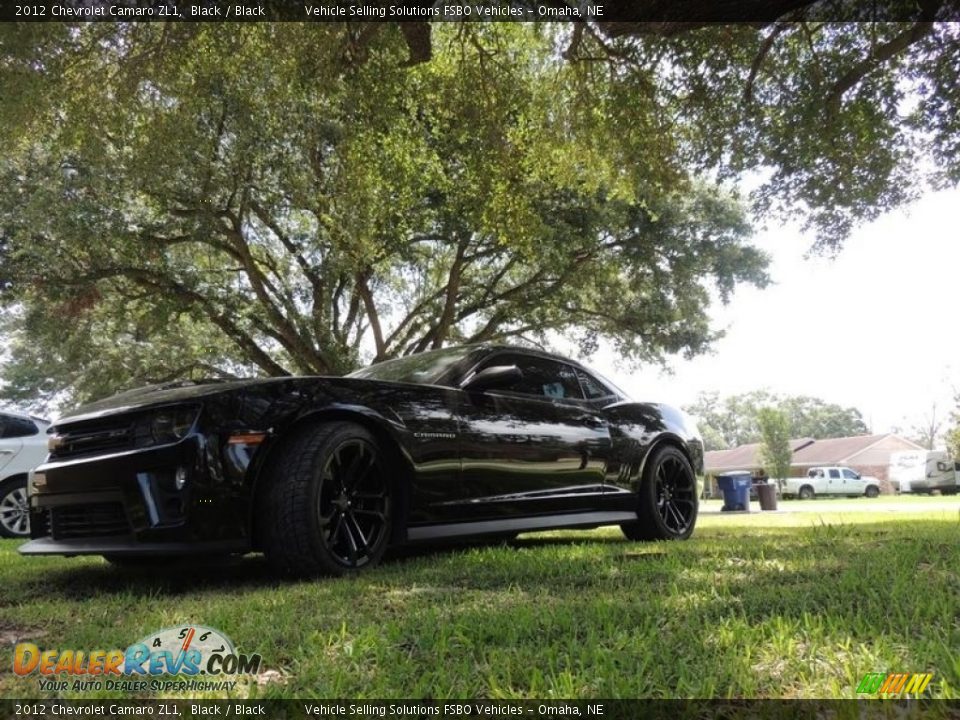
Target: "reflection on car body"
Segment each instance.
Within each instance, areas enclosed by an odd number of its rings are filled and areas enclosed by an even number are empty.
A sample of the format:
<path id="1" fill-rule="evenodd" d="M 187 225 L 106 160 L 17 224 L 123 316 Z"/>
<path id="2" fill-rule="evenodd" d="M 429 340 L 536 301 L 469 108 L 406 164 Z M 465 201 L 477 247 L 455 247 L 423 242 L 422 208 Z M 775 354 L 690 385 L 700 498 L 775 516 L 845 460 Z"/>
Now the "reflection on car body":
<path id="1" fill-rule="evenodd" d="M 83 407 L 55 423 L 49 458 L 38 470 L 30 502 L 34 540 L 20 548 L 24 554 L 101 554 L 114 561 L 143 562 L 146 558 L 263 551 L 276 567 L 300 574 L 344 573 L 377 563 L 388 545 L 447 537 L 510 536 L 529 530 L 619 524 L 632 539 L 684 539 L 694 530 L 697 514 L 696 473 L 702 472 L 702 441 L 688 417 L 671 406 L 634 402 L 612 384 L 574 362 L 547 353 L 516 347 L 481 345 L 444 349 L 378 364 L 344 377 L 293 377 L 157 387 L 126 393 Z"/>

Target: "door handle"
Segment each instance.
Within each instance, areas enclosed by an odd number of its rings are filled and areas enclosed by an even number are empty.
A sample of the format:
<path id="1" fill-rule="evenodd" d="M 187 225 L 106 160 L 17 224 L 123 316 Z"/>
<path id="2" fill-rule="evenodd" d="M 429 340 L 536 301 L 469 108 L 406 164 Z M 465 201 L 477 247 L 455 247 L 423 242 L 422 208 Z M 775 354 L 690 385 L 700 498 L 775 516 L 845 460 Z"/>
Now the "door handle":
<path id="1" fill-rule="evenodd" d="M 9 454 L 14 454 L 14 451 L 10 449 L 0 449 L 0 455 Z"/>
<path id="2" fill-rule="evenodd" d="M 602 428 L 606 426 L 606 423 L 598 417 L 591 415 L 585 415 L 578 418 L 579 422 L 588 427 L 595 428 Z"/>

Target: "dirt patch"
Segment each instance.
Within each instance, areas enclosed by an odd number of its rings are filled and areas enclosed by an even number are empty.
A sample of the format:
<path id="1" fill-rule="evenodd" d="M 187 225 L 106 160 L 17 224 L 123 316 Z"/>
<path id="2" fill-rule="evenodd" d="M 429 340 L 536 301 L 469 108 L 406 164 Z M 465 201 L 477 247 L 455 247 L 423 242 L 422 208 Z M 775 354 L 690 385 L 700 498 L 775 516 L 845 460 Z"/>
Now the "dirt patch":
<path id="1" fill-rule="evenodd" d="M 32 641 L 46 635 L 48 631 L 36 626 L 24 625 L 20 625 L 13 623 L 0 621 L 0 646 L 15 646 L 18 642 Z"/>

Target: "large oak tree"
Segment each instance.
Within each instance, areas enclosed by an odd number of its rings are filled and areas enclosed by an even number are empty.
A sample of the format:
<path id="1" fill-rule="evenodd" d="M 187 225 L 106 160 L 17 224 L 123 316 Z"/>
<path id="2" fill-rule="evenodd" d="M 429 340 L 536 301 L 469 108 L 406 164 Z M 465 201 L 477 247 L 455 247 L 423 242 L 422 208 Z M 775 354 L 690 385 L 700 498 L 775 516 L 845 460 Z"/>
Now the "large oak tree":
<path id="1" fill-rule="evenodd" d="M 0 61 L 0 182 L 0 277 L 13 354 L 5 369 L 8 397 L 91 396 L 128 383 L 214 373 L 344 372 L 360 363 L 457 342 L 568 334 L 588 353 L 600 337 L 611 340 L 625 357 L 649 361 L 673 352 L 700 353 L 716 336 L 706 314 L 712 298 L 726 299 L 739 282 L 766 283 L 764 256 L 746 243 L 752 223 L 800 215 L 816 234 L 818 247 L 835 251 L 853 225 L 906 201 L 928 185 L 957 182 L 957 31 L 947 24 L 836 25 L 807 20 L 704 27 L 486 24 L 417 26 L 359 24 L 210 26 L 146 24 L 5 26 Z M 741 203 L 735 189 L 743 176 L 758 188 Z"/>

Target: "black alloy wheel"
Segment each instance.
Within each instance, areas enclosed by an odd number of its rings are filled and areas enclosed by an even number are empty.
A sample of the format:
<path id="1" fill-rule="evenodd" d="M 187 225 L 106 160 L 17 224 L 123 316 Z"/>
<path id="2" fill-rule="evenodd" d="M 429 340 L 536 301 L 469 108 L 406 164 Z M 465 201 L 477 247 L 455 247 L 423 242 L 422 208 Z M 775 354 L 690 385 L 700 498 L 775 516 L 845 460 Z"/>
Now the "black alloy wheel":
<path id="1" fill-rule="evenodd" d="M 379 461 L 376 447 L 361 437 L 343 441 L 328 456 L 320 476 L 320 489 L 317 508 L 322 541 L 331 558 L 344 567 L 352 569 L 364 567 L 376 557 L 377 551 L 383 544 L 387 534 L 388 491 L 386 476 Z"/>
<path id="2" fill-rule="evenodd" d="M 650 457 L 644 470 L 639 490 L 638 521 L 620 525 L 624 533 L 631 540 L 671 540 L 688 538 L 694 530 L 698 512 L 698 506 L 696 478 L 689 460 L 681 450 L 673 446 L 662 446 Z"/>
<path id="3" fill-rule="evenodd" d="M 349 422 L 336 422 L 303 429 L 276 449 L 277 458 L 264 479 L 263 510 L 257 517 L 257 531 L 268 559 L 282 570 L 298 576 L 343 575 L 377 565 L 386 550 L 391 534 L 391 483 L 387 468 L 393 466 L 388 459 L 393 457 L 365 427 Z"/>

